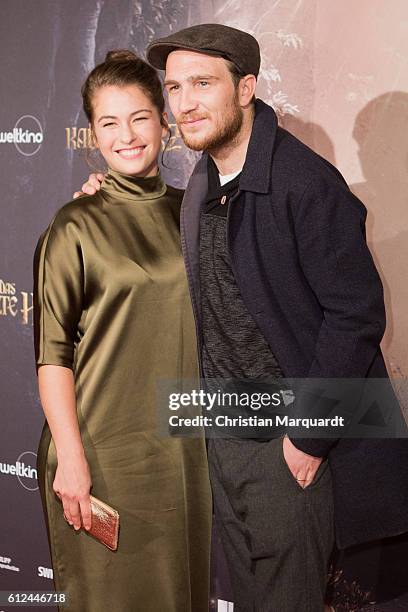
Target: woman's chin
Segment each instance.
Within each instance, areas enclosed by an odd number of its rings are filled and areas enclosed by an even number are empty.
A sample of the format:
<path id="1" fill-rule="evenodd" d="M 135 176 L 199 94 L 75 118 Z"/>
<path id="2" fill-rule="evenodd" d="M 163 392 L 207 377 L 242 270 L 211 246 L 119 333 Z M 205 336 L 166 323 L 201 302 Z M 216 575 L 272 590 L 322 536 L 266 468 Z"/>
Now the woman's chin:
<path id="1" fill-rule="evenodd" d="M 150 170 L 150 166 L 146 166 L 146 164 L 138 162 L 134 160 L 127 160 L 121 163 L 109 164 L 110 168 L 115 171 L 123 174 L 130 175 L 146 176 Z"/>

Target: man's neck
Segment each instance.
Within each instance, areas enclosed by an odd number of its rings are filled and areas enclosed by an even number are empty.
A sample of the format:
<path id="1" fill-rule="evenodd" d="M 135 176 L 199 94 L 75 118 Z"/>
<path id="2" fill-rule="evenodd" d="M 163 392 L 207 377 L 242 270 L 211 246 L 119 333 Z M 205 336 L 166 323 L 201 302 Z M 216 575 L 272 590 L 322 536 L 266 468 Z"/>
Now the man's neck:
<path id="1" fill-rule="evenodd" d="M 255 114 L 252 106 L 249 112 L 244 114 L 243 124 L 240 131 L 232 141 L 220 148 L 208 151 L 215 163 L 221 175 L 229 175 L 241 170 L 245 162 L 249 142 L 251 134 Z"/>

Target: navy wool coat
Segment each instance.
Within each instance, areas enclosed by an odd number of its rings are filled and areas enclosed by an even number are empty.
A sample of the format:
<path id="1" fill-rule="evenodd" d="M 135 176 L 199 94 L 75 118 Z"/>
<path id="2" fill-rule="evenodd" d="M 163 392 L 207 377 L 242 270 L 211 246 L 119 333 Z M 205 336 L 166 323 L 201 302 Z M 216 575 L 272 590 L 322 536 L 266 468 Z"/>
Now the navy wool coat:
<path id="1" fill-rule="evenodd" d="M 345 378 L 388 377 L 380 346 L 385 327 L 385 314 L 382 285 L 365 239 L 366 208 L 351 192 L 338 170 L 285 130 L 279 127 L 273 109 L 257 99 L 255 119 L 237 194 L 230 203 L 227 222 L 227 242 L 232 271 L 245 304 L 277 358 L 285 376 L 291 378 Z M 408 530 L 408 444 L 406 439 L 318 439 L 292 438 L 292 443 L 308 454 L 328 458 L 332 472 L 337 546 L 341 548 L 375 539 L 399 534 Z M 199 271 L 199 221 L 207 190 L 207 153 L 197 163 L 186 190 L 181 211 L 181 228 L 182 244 L 196 323 L 199 354 L 202 342 Z"/>

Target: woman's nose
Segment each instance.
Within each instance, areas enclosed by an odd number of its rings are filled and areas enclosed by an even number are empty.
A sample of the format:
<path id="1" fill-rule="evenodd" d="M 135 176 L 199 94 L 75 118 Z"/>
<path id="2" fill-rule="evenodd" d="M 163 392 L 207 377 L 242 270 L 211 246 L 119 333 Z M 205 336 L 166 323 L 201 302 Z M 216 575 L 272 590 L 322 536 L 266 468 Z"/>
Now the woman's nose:
<path id="1" fill-rule="evenodd" d="M 129 125 L 123 125 L 121 127 L 119 136 L 121 141 L 128 144 L 129 143 L 133 141 L 137 136 L 137 134 L 135 130 Z"/>

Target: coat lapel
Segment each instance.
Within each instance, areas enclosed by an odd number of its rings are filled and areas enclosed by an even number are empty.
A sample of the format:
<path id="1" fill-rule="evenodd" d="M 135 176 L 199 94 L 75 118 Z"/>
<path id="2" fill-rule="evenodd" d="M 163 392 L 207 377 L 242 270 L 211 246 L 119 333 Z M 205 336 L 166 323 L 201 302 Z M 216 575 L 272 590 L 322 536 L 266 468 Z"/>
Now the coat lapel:
<path id="1" fill-rule="evenodd" d="M 181 240 L 183 255 L 185 263 L 191 296 L 199 337 L 201 336 L 200 321 L 200 284 L 199 261 L 199 244 L 200 218 L 201 210 L 205 201 L 208 188 L 207 163 L 207 154 L 203 154 L 196 166 L 190 179 L 185 192 L 181 208 Z"/>

